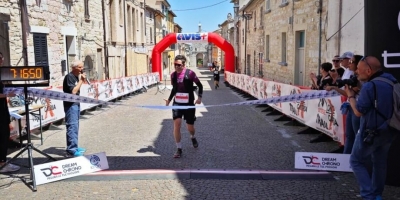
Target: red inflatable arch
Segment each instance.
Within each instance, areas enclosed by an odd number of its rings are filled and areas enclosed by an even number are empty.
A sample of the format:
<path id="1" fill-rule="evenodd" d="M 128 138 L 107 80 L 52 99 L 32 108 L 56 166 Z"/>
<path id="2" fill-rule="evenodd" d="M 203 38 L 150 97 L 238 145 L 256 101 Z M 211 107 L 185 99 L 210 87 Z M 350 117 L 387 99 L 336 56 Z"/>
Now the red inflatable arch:
<path id="1" fill-rule="evenodd" d="M 225 63 L 224 70 L 230 72 L 234 72 L 235 66 L 234 67 L 235 60 L 234 49 L 232 45 L 219 35 L 215 33 L 210 32 L 208 33 L 171 33 L 167 35 L 158 43 L 157 43 L 153 49 L 151 63 L 152 61 L 152 72 L 158 72 L 161 81 L 163 77 L 161 64 L 162 62 L 162 55 L 161 57 L 162 52 L 172 44 L 177 43 L 199 43 L 197 42 L 213 43 L 225 52 Z"/>

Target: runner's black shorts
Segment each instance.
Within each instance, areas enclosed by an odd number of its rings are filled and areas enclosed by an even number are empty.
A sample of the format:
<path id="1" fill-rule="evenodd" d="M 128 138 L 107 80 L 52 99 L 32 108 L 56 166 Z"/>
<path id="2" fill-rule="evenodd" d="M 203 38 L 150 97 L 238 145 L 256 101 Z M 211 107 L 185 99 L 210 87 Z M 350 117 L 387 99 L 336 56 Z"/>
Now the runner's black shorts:
<path id="1" fill-rule="evenodd" d="M 218 74 L 214 74 L 213 78 L 214 76 L 214 81 L 219 81 L 220 79 L 220 75 Z"/>
<path id="2" fill-rule="evenodd" d="M 193 125 L 196 119 L 195 113 L 196 111 L 195 107 L 190 109 L 173 109 L 172 112 L 173 116 L 173 120 L 180 118 L 185 120 L 187 124 Z M 174 106 L 194 106 L 194 104 L 179 104 L 174 102 L 173 105 Z"/>

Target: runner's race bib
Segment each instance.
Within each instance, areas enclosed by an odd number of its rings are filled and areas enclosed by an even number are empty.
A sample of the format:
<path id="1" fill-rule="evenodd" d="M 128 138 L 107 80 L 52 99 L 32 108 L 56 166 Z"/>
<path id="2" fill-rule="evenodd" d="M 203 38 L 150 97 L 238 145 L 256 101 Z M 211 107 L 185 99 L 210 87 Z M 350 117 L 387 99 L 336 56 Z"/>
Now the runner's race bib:
<path id="1" fill-rule="evenodd" d="M 175 96 L 175 102 L 180 103 L 188 103 L 189 101 L 189 94 L 187 93 L 177 93 Z"/>
<path id="2" fill-rule="evenodd" d="M 218 74 L 220 72 L 216 70 L 215 72 L 214 70 L 214 74 Z"/>

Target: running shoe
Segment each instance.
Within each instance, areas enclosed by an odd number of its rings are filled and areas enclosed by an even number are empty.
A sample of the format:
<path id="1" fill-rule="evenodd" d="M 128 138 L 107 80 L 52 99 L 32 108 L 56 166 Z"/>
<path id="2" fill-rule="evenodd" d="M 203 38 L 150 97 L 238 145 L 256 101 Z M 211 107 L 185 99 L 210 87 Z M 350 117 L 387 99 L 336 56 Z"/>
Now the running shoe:
<path id="1" fill-rule="evenodd" d="M 174 155 L 174 158 L 180 158 L 182 155 L 182 149 L 180 148 L 179 147 Z"/>
<path id="2" fill-rule="evenodd" d="M 198 147 L 198 143 L 196 138 L 191 138 L 192 142 L 194 148 L 197 148 Z"/>

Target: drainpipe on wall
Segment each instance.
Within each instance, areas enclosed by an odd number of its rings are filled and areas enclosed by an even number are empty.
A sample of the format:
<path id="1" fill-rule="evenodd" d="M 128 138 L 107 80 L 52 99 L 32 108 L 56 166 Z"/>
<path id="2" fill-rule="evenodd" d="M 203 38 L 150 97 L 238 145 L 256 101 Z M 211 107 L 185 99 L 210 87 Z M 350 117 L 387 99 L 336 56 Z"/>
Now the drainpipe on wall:
<path id="1" fill-rule="evenodd" d="M 338 36 L 337 44 L 338 48 L 337 51 L 337 55 L 341 56 L 340 55 L 341 47 L 341 35 L 342 19 L 342 7 L 343 3 L 342 0 L 340 0 L 339 3 L 339 27 L 338 25 L 339 29 Z"/>
<path id="2" fill-rule="evenodd" d="M 294 26 L 294 10 L 295 12 L 294 5 L 294 0 L 292 2 L 292 9 L 291 24 L 291 29 L 293 32 Z"/>
<path id="3" fill-rule="evenodd" d="M 244 74 L 248 75 L 247 66 L 248 68 L 247 63 L 247 19 L 245 19 L 244 36 L 245 41 L 243 42 L 245 43 L 244 46 L 244 72 L 245 70 Z M 242 14 L 243 17 L 245 13 L 243 9 Z"/>
<path id="4" fill-rule="evenodd" d="M 27 48 L 27 44 L 26 27 L 26 23 L 27 25 L 26 18 L 27 17 L 26 14 L 27 14 L 26 11 L 27 11 L 26 2 L 25 0 L 20 0 L 21 17 L 21 23 L 22 39 L 23 47 L 22 56 L 24 60 L 24 66 L 28 66 L 28 61 Z"/>
<path id="5" fill-rule="evenodd" d="M 106 29 L 106 25 L 105 20 L 106 20 L 105 15 L 105 8 L 104 4 L 105 4 L 104 0 L 102 0 L 102 8 L 103 26 L 103 42 L 104 42 L 103 46 L 104 52 L 105 74 L 105 79 L 108 80 L 109 78 L 108 58 L 107 45 Z"/>
<path id="6" fill-rule="evenodd" d="M 157 30 L 156 19 L 157 15 L 158 17 L 157 13 L 154 13 L 154 20 L 153 18 L 154 24 L 154 31 L 153 29 L 154 35 L 153 33 L 154 37 L 153 35 L 154 39 L 154 47 L 157 42 L 156 39 L 157 39 L 156 35 L 157 33 L 156 28 Z"/>
<path id="7" fill-rule="evenodd" d="M 322 6 L 323 0 L 319 0 L 319 5 L 318 9 L 319 17 L 319 44 L 318 61 L 318 75 L 320 75 L 321 58 L 322 41 Z"/>
<path id="8" fill-rule="evenodd" d="M 124 14 L 123 12 L 124 16 L 124 42 L 125 56 L 124 61 L 125 59 L 125 64 L 124 62 L 125 68 L 125 76 L 128 76 L 128 72 L 127 57 L 127 44 L 126 23 L 126 0 L 124 0 Z"/>
<path id="9" fill-rule="evenodd" d="M 144 0 L 143 6 L 144 14 L 144 26 L 145 36 L 148 36 L 147 35 L 147 28 L 146 13 L 146 0 Z M 147 38 L 147 37 L 144 38 L 146 38 L 145 41 Z"/>

